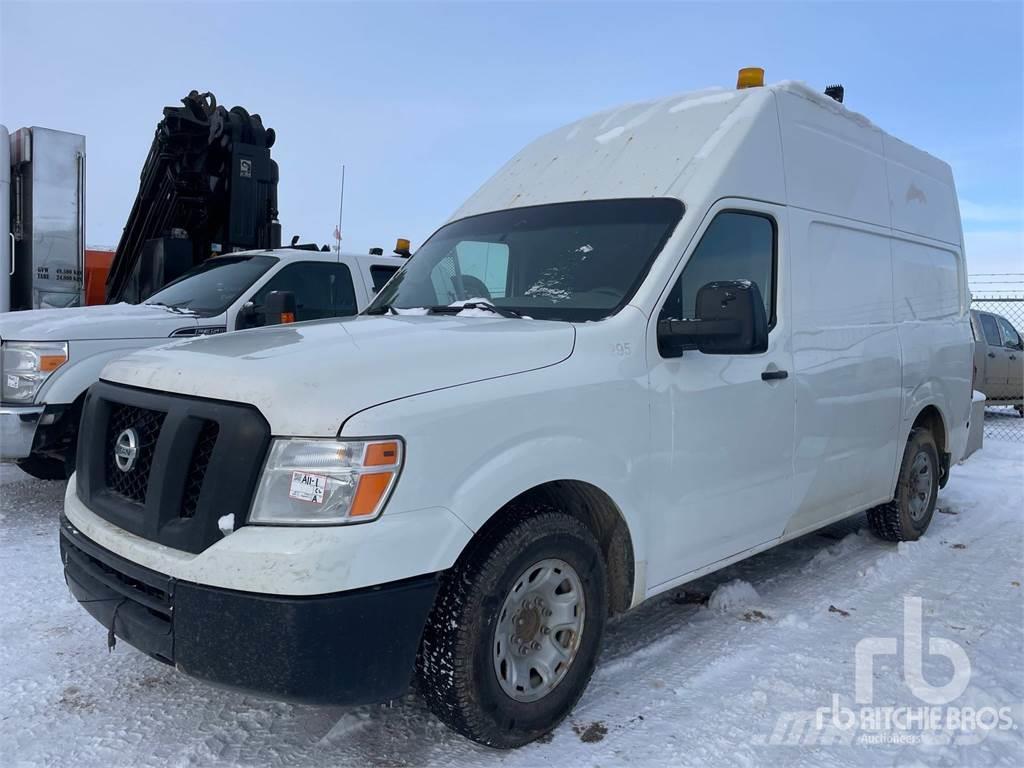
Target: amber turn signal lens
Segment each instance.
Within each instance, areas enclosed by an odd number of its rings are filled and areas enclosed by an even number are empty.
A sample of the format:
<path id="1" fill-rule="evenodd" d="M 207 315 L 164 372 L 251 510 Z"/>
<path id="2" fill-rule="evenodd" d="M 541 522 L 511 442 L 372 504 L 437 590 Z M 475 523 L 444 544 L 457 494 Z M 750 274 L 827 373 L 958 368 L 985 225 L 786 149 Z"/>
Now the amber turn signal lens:
<path id="1" fill-rule="evenodd" d="M 365 474 L 360 477 L 350 512 L 350 517 L 356 517 L 372 515 L 376 510 L 382 498 L 387 491 L 394 476 L 394 472 L 377 472 L 379 473 Z"/>
<path id="2" fill-rule="evenodd" d="M 39 366 L 41 372 L 46 373 L 54 371 L 66 362 L 67 358 L 62 355 L 43 355 L 39 357 L 40 361 Z"/>
<path id="3" fill-rule="evenodd" d="M 381 442 L 367 445 L 363 466 L 393 466 L 398 462 L 399 450 L 397 442 Z"/>

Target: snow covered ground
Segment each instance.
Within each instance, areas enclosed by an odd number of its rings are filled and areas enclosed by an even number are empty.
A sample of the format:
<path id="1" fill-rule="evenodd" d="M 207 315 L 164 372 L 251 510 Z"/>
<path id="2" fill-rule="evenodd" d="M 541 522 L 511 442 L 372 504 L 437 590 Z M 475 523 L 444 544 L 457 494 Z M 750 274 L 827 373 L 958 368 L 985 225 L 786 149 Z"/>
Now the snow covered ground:
<path id="1" fill-rule="evenodd" d="M 121 644 L 108 655 L 104 632 L 66 593 L 59 564 L 56 521 L 63 485 L 35 481 L 9 467 L 0 473 L 0 765 L 152 766 L 221 765 L 339 766 L 738 765 L 1023 765 L 1024 747 L 1024 446 L 990 440 L 983 451 L 955 470 L 926 538 L 897 546 L 878 542 L 864 531 L 862 516 L 780 547 L 651 602 L 612 625 L 596 675 L 574 714 L 549 739 L 513 753 L 498 753 L 465 741 L 440 725 L 412 695 L 390 707 L 314 708 L 272 702 L 199 684 Z M 972 730 L 947 729 L 948 719 L 983 723 Z M 872 688 L 865 701 L 855 702 L 858 684 Z M 895 721 L 910 728 L 883 727 L 895 706 Z M 881 655 L 855 661 L 857 648 Z M 921 724 L 941 725 L 922 737 Z"/>

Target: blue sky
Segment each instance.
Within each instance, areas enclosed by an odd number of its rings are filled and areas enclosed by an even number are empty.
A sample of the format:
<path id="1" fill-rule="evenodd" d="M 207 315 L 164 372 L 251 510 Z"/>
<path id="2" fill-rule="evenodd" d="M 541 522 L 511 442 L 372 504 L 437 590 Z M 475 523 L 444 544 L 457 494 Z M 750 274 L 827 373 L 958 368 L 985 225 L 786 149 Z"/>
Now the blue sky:
<path id="1" fill-rule="evenodd" d="M 407 235 L 417 245 L 510 156 L 534 137 L 579 117 L 616 104 L 714 85 L 732 86 L 740 66 L 763 66 L 769 81 L 799 78 L 818 88 L 836 80 L 846 85 L 847 103 L 888 131 L 949 161 L 954 168 L 965 219 L 971 272 L 1024 272 L 1024 19 L 1021 2 L 755 3 L 371 3 L 20 3 L 0 0 L 0 120 L 10 128 L 33 124 L 85 133 L 89 158 L 88 242 L 115 246 L 137 190 L 139 173 L 162 109 L 193 89 L 213 91 L 224 106 L 243 105 L 279 134 L 272 154 L 281 167 L 279 203 L 284 234 L 327 243 L 337 220 L 340 165 L 347 164 L 344 246 L 357 251 Z"/>

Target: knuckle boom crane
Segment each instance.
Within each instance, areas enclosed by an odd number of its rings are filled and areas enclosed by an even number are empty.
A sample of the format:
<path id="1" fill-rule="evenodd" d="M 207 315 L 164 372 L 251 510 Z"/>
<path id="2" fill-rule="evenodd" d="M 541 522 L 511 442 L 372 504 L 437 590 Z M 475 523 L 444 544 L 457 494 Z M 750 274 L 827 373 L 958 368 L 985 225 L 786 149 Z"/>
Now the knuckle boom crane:
<path id="1" fill-rule="evenodd" d="M 264 127 L 261 117 L 237 106 L 229 110 L 217 105 L 214 94 L 192 91 L 181 101 L 183 106 L 165 107 L 140 177 L 138 193 L 115 253 L 106 284 L 106 302 L 140 302 L 191 267 L 218 253 L 280 246 L 281 236 L 277 205 L 278 166 L 269 156 L 276 137 L 273 129 Z"/>

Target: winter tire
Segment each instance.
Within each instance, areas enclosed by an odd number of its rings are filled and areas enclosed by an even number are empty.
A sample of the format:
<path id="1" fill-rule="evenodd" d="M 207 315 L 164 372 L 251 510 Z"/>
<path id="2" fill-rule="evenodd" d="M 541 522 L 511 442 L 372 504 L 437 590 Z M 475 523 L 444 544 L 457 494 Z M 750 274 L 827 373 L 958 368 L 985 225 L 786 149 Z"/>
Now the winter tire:
<path id="1" fill-rule="evenodd" d="M 574 517 L 553 510 L 515 515 L 510 523 L 484 535 L 446 576 L 425 630 L 416 665 L 422 694 L 435 714 L 448 726 L 478 743 L 506 749 L 526 744 L 555 728 L 574 707 L 592 675 L 601 644 L 607 610 L 606 569 L 600 546 L 588 528 Z"/>
<path id="2" fill-rule="evenodd" d="M 889 541 L 915 541 L 927 530 L 933 516 L 939 487 L 939 465 L 937 449 L 931 431 L 918 427 L 911 432 L 901 465 L 894 500 L 869 510 L 867 516 L 869 525 L 873 533 L 880 538 Z"/>

